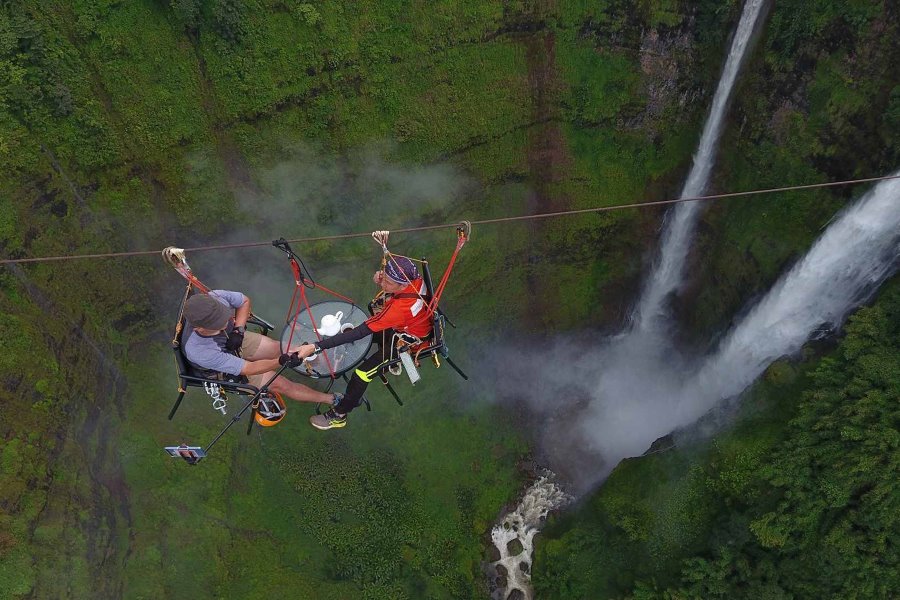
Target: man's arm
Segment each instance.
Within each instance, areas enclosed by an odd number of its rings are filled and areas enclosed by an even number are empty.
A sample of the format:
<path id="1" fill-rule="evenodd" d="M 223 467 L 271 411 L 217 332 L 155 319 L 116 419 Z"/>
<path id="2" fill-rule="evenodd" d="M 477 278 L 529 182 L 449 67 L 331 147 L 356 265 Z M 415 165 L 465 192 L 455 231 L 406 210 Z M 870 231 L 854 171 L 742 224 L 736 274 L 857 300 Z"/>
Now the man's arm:
<path id="1" fill-rule="evenodd" d="M 303 346 L 294 346 L 289 349 L 288 353 L 283 354 L 279 357 L 270 359 L 264 359 L 253 361 L 244 361 L 240 374 L 246 376 L 250 376 L 276 370 L 286 363 L 298 361 L 288 366 L 293 367 L 298 366 L 299 362 L 303 357 L 297 357 L 298 350 Z"/>
<path id="2" fill-rule="evenodd" d="M 246 323 L 251 313 L 249 296 L 241 294 L 243 301 L 235 310 L 234 325 L 228 334 L 228 338 L 225 344 L 225 348 L 228 352 L 237 353 L 240 349 L 243 343 Z"/>
<path id="3" fill-rule="evenodd" d="M 271 359 L 265 359 L 253 361 L 245 361 L 240 374 L 246 376 L 250 376 L 265 373 L 271 371 L 277 370 L 280 366 L 278 357 Z"/>
<path id="4" fill-rule="evenodd" d="M 244 328 L 251 314 L 251 304 L 248 296 L 244 295 L 245 299 L 242 305 L 236 309 L 234 321 L 235 327 Z"/>

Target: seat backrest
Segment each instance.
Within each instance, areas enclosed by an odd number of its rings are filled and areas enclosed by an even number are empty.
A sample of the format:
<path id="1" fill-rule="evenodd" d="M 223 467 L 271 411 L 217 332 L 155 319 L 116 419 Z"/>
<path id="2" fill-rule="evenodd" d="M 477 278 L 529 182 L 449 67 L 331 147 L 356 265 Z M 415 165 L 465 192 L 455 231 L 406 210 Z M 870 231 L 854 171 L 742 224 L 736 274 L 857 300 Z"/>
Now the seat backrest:
<path id="1" fill-rule="evenodd" d="M 182 386 L 191 384 L 184 379 L 184 376 L 190 376 L 195 377 L 200 376 L 187 359 L 183 351 L 184 329 L 184 319 L 182 319 L 178 334 L 172 343 L 172 347 L 175 358 L 176 365 L 181 379 Z"/>
<path id="2" fill-rule="evenodd" d="M 195 366 L 186 357 L 183 350 L 183 341 L 186 336 L 183 320 L 182 326 L 178 335 L 172 343 L 172 347 L 182 387 L 190 386 L 203 387 L 205 381 L 219 385 L 226 389 L 232 389 L 237 392 L 246 394 L 250 390 L 256 390 L 247 384 L 246 375 L 236 378 Z"/>
<path id="3" fill-rule="evenodd" d="M 444 328 L 446 320 L 439 306 L 437 306 L 432 316 L 433 320 L 433 330 L 432 345 L 439 347 L 435 350 L 446 357 L 448 353 L 444 338 Z M 422 273 L 427 292 L 425 299 L 429 304 L 434 296 L 434 288 L 429 266 L 427 261 L 423 256 L 422 261 Z"/>
<path id="4" fill-rule="evenodd" d="M 443 346 L 444 344 L 444 317 L 438 309 L 433 315 L 433 330 L 432 345 Z"/>
<path id="5" fill-rule="evenodd" d="M 422 277 L 424 281 L 426 289 L 425 299 L 429 304 L 434 294 L 434 289 L 433 282 L 428 262 L 425 257 L 422 257 Z"/>
<path id="6" fill-rule="evenodd" d="M 202 383 L 191 381 L 186 381 L 183 376 L 212 380 L 217 379 L 216 373 L 193 365 L 187 358 L 184 352 L 184 343 L 189 332 L 185 331 L 184 320 L 182 320 L 180 332 L 172 344 L 176 363 L 179 373 L 182 378 L 182 386 L 187 385 L 202 386 Z"/>

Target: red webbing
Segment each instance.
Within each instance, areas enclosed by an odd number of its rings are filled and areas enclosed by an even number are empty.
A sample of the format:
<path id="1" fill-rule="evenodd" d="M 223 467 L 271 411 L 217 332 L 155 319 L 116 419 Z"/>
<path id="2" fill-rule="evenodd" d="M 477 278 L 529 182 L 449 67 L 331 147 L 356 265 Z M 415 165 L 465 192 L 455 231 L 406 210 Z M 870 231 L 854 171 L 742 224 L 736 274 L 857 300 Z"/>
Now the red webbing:
<path id="1" fill-rule="evenodd" d="M 458 239 L 457 245 L 448 265 L 448 266 L 443 275 L 438 287 L 435 291 L 432 299 L 428 307 L 428 313 L 432 315 L 437 308 L 439 300 L 445 288 L 451 272 L 453 268 L 458 255 L 461 249 L 466 242 L 466 238 L 461 235 Z"/>
<path id="2" fill-rule="evenodd" d="M 193 274 L 190 269 L 182 266 L 183 267 L 175 267 L 176 271 L 184 278 L 194 286 L 204 293 L 209 293 L 210 289 L 196 278 Z"/>
<path id="3" fill-rule="evenodd" d="M 296 326 L 297 318 L 298 318 L 301 306 L 299 300 L 296 302 L 297 310 L 294 312 L 294 306 L 299 286 L 296 286 L 289 309 L 286 324 L 291 326 L 289 337 L 285 350 L 289 350 L 290 349 L 293 336 Z M 291 313 L 295 314 L 291 319 Z"/>
<path id="4" fill-rule="evenodd" d="M 351 304 L 356 304 L 352 299 L 337 293 L 325 287 L 318 283 L 315 283 L 314 285 L 316 289 L 320 289 L 323 291 L 341 299 Z"/>
<path id="5" fill-rule="evenodd" d="M 286 324 L 291 323 L 291 316 L 297 296 L 298 289 L 300 288 L 300 271 L 299 266 L 293 258 L 291 258 L 290 263 L 295 279 L 295 288 L 291 299 L 286 317 Z M 292 326 L 291 337 L 293 333 L 293 328 Z M 296 314 L 294 319 L 296 323 Z M 289 343 L 290 345 L 290 338 Z"/>
<path id="6" fill-rule="evenodd" d="M 317 328 L 306 293 L 306 287 L 301 280 L 301 275 L 300 268 L 296 261 L 291 257 L 290 262 L 295 281 L 295 287 L 289 307 L 286 319 L 286 323 L 291 327 L 285 351 L 290 350 L 298 318 L 302 309 L 305 308 L 310 318 L 313 330 L 316 336 L 316 341 L 321 341 L 322 337 Z M 353 304 L 351 300 L 317 284 L 314 284 L 315 287 L 332 294 Z M 328 357 L 326 352 L 322 352 L 329 370 L 331 378 L 335 378 L 334 370 Z M 293 318 L 290 317 L 293 312 Z M 296 311 L 294 308 L 296 303 Z"/>
<path id="7" fill-rule="evenodd" d="M 305 288 L 301 288 L 301 292 L 300 295 L 308 315 L 309 315 L 312 327 L 318 341 L 322 341 L 322 337 L 319 332 L 312 314 L 311 309 L 306 296 Z M 334 370 L 328 357 L 326 352 L 320 353 L 324 356 L 331 378 L 335 378 Z M 295 322 L 296 324 L 296 319 L 299 314 L 299 303 L 298 308 L 297 316 L 295 316 Z M 293 325 L 292 330 L 291 334 L 293 334 Z M 288 345 L 288 350 L 291 348 Z"/>

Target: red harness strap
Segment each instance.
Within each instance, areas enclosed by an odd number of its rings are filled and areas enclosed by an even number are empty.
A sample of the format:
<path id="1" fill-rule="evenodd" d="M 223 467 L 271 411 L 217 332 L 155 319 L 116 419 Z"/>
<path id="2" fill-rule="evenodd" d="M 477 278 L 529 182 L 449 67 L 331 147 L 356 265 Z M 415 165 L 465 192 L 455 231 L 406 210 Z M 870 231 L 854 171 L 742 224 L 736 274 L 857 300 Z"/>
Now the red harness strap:
<path id="1" fill-rule="evenodd" d="M 319 332 L 309 304 L 306 292 L 307 285 L 303 281 L 299 263 L 291 256 L 290 262 L 295 281 L 295 289 L 291 301 L 286 319 L 286 323 L 292 324 L 286 350 L 290 349 L 299 314 L 305 308 L 310 317 L 311 326 L 316 336 L 317 343 L 323 339 Z M 311 289 L 318 289 L 354 305 L 353 300 L 337 293 L 313 281 Z M 335 377 L 334 369 L 326 352 L 323 353 L 331 378 Z"/>
<path id="2" fill-rule="evenodd" d="M 211 289 L 194 276 L 190 268 L 181 266 L 183 267 L 175 267 L 176 271 L 184 277 L 190 284 L 198 289 L 202 292 L 208 294 Z"/>
<path id="3" fill-rule="evenodd" d="M 467 238 L 460 228 L 459 232 L 457 244 L 454 252 L 438 286 L 428 306 L 428 315 L 433 314 L 437 308 L 439 300 L 445 288 L 451 272 L 454 266 L 459 253 L 466 242 Z"/>
<path id="4" fill-rule="evenodd" d="M 430 302 L 426 304 L 426 309 L 421 318 L 422 319 L 431 317 L 437 309 L 440 298 L 445 288 L 460 251 L 468 240 L 468 236 L 471 229 L 470 223 L 466 221 L 456 228 L 458 237 L 456 247 L 452 255 L 448 265 Z M 389 258 L 397 266 L 398 270 L 402 271 L 396 261 L 395 256 L 403 256 L 393 254 L 387 248 L 386 243 L 388 231 L 373 232 L 373 236 L 382 246 L 386 257 L 383 261 L 383 266 Z M 424 301 L 420 293 L 416 292 L 416 296 Z M 407 277 L 407 283 L 412 283 Z"/>

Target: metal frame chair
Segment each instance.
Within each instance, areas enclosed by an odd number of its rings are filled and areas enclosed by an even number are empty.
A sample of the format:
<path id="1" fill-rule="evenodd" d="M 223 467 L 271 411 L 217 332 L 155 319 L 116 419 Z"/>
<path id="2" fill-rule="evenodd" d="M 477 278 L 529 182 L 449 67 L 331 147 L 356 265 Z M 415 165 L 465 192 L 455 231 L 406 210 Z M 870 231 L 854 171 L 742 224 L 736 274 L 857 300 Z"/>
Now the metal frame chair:
<path id="1" fill-rule="evenodd" d="M 433 358 L 437 366 L 440 366 L 436 355 L 440 355 L 464 380 L 469 380 L 468 376 L 449 358 L 449 349 L 445 342 L 444 329 L 444 323 L 456 328 L 455 324 L 446 315 L 438 305 L 435 309 L 433 316 L 433 328 L 431 340 L 428 346 L 416 352 L 416 359 Z M 393 387 L 384 372 L 394 365 L 403 362 L 402 357 L 398 357 L 385 362 L 379 366 L 379 378 L 394 398 L 397 403 L 402 406 L 403 402 Z M 423 256 L 422 260 L 422 274 L 426 288 L 426 303 L 434 297 L 434 287 L 428 262 Z M 370 302 L 369 309 L 370 313 L 375 314 Z M 408 351 L 404 348 L 401 353 Z"/>
<path id="2" fill-rule="evenodd" d="M 189 387 L 196 387 L 205 388 L 210 385 L 216 385 L 225 392 L 232 392 L 239 395 L 255 397 L 260 394 L 261 389 L 246 382 L 232 381 L 201 376 L 189 362 L 184 354 L 182 342 L 184 331 L 183 326 L 177 337 L 172 343 L 172 347 L 179 378 L 179 394 L 168 415 L 168 419 L 172 420 L 180 405 Z M 259 327 L 261 335 L 265 335 L 275 327 L 269 323 L 254 315 L 249 318 L 247 323 Z M 248 429 L 248 435 L 252 428 L 253 418 Z"/>

